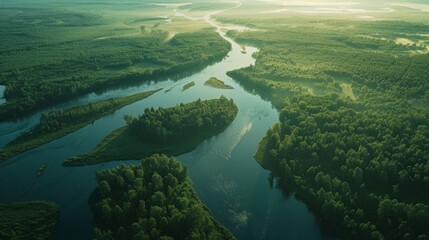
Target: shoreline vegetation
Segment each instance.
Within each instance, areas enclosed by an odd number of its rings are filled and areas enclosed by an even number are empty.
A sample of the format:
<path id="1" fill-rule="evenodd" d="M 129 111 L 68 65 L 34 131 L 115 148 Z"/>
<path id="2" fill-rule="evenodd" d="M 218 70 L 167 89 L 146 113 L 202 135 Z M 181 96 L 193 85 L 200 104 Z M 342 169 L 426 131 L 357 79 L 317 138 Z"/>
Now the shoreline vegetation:
<path id="1" fill-rule="evenodd" d="M 222 81 L 214 77 L 211 77 L 211 78 L 206 81 L 205 81 L 204 85 L 206 85 L 214 88 L 223 89 L 234 89 L 232 86 L 228 85 L 227 85 Z"/>
<path id="2" fill-rule="evenodd" d="M 429 112 L 417 111 L 411 115 L 404 113 L 395 114 L 395 118 L 389 113 L 378 111 L 357 111 L 350 105 L 336 97 L 319 99 L 315 97 L 301 96 L 285 104 L 281 112 L 280 122 L 269 129 L 266 135 L 259 143 L 255 158 L 260 165 L 271 172 L 271 176 L 277 179 L 278 186 L 282 186 L 285 192 L 295 192 L 301 198 L 324 219 L 342 236 L 352 239 L 398 239 L 426 239 L 429 234 L 427 227 L 429 223 L 429 208 L 425 202 L 429 195 L 424 190 L 429 182 L 424 173 L 427 169 L 421 163 L 420 156 L 427 156 L 428 143 L 420 138 L 429 135 L 428 126 L 425 120 L 429 118 Z M 398 129 L 418 129 L 415 131 L 402 132 Z M 392 137 L 388 135 L 393 125 L 395 130 Z M 412 177 L 414 171 L 421 178 Z M 341 133 L 351 132 L 345 136 Z M 402 144 L 393 143 L 400 140 Z M 406 158 L 408 162 L 399 161 Z M 337 117 L 330 123 L 335 114 Z M 421 139 L 416 141 L 416 137 Z"/>
<path id="3" fill-rule="evenodd" d="M 12 157 L 40 146 L 67 135 L 80 129 L 96 120 L 113 113 L 117 110 L 125 106 L 144 99 L 161 90 L 161 89 L 154 90 L 136 94 L 130 96 L 110 99 L 81 106 L 78 106 L 63 110 L 55 110 L 42 114 L 39 124 L 27 132 L 21 135 L 14 140 L 7 144 L 4 148 L 0 150 L 0 162 L 8 160 Z"/>
<path id="4" fill-rule="evenodd" d="M 44 202 L 40 202 L 26 202 L 14 203 L 6 205 L 0 204 L 0 239 L 44 239 L 49 240 L 53 239 L 58 228 L 60 216 L 60 213 L 58 205 L 54 203 Z"/>
<path id="5" fill-rule="evenodd" d="M 207 66 L 223 59 L 231 49 L 231 45 L 211 28 L 203 27 L 182 29 L 183 32 L 175 32 L 160 23 L 151 25 L 129 23 L 129 18 L 123 16 L 123 10 L 110 11 L 106 15 L 102 10 L 98 15 L 78 8 L 70 9 L 57 6 L 51 8 L 38 8 L 16 7 L 14 11 L 5 12 L 0 17 L 0 26 L 3 30 L 2 39 L 9 44 L 0 47 L 0 85 L 6 86 L 4 93 L 5 103 L 0 105 L 0 121 L 11 120 L 26 116 L 36 111 L 89 93 L 126 85 L 142 83 L 152 80 L 161 80 L 188 75 Z M 163 8 L 146 3 L 141 3 L 147 6 L 147 10 Z"/>
<path id="6" fill-rule="evenodd" d="M 235 240 L 234 236 L 223 226 L 213 218 L 209 210 L 198 197 L 189 178 L 187 168 L 182 166 L 180 162 L 173 157 L 155 154 L 142 160 L 140 165 L 124 165 L 97 173 L 98 186 L 94 191 L 91 198 L 91 207 L 95 217 L 94 239 L 100 240 L 105 239 L 162 239 L 166 240 L 177 239 L 216 239 Z"/>
<path id="7" fill-rule="evenodd" d="M 190 82 L 184 85 L 182 89 L 182 92 L 187 90 L 192 87 L 195 86 L 195 82 L 193 81 L 191 82 Z"/>
<path id="8" fill-rule="evenodd" d="M 100 142 L 92 151 L 83 155 L 66 159 L 62 164 L 66 166 L 78 166 L 87 165 L 116 160 L 124 160 L 141 159 L 155 153 L 159 153 L 176 156 L 193 150 L 203 141 L 224 131 L 236 117 L 238 109 L 232 99 L 229 100 L 223 96 L 219 99 L 207 100 L 199 100 L 186 104 L 181 104 L 171 108 L 145 109 L 145 113 L 137 118 L 134 118 L 126 115 L 125 118 L 127 125 L 114 131 Z"/>
<path id="9" fill-rule="evenodd" d="M 429 239 L 429 194 L 427 190 L 429 186 L 429 110 L 416 108 L 408 103 L 411 98 L 427 103 L 429 99 L 429 84 L 426 77 L 428 72 L 429 54 L 412 54 L 416 47 L 399 45 L 389 40 L 405 31 L 417 33 L 423 29 L 427 29 L 427 25 L 404 22 L 365 22 L 341 19 L 325 21 L 326 27 L 320 27 L 309 19 L 295 20 L 296 28 L 278 27 L 269 19 L 253 22 L 257 28 L 265 31 L 246 32 L 230 31 L 228 35 L 240 43 L 252 43 L 260 48 L 254 65 L 226 73 L 248 91 L 257 93 L 264 99 L 270 100 L 280 112 L 279 122 L 269 129 L 259 144 L 255 158 L 260 165 L 271 172 L 271 180 L 276 179 L 277 185 L 286 193 L 293 191 L 344 238 L 377 240 L 388 239 Z M 360 37 L 363 31 L 374 38 Z M 353 25 L 353 29 L 343 27 Z"/>
<path id="10" fill-rule="evenodd" d="M 27 102 L 25 101 L 16 101 L 7 95 L 3 98 L 7 101 L 0 105 L 0 121 L 16 119 L 27 115 L 34 112 L 39 109 L 51 106 L 51 102 L 63 102 L 88 93 L 120 86 L 125 84 L 142 83 L 148 80 L 163 80 L 175 75 L 182 77 L 188 75 L 187 72 L 192 73 L 206 66 L 214 63 L 220 60 L 225 56 L 227 52 L 225 52 L 225 55 L 220 55 L 204 61 L 190 62 L 183 63 L 167 68 L 156 69 L 152 71 L 134 72 L 123 74 L 115 78 L 111 78 L 103 82 L 98 82 L 90 87 L 86 87 L 80 91 L 74 90 L 72 94 L 66 93 L 56 98 L 50 98 L 38 104 L 37 102 L 32 100 Z M 7 94 L 10 94 L 10 87 L 5 90 Z M 18 88 L 18 85 L 13 87 Z M 79 83 L 75 84 L 79 86 Z"/>

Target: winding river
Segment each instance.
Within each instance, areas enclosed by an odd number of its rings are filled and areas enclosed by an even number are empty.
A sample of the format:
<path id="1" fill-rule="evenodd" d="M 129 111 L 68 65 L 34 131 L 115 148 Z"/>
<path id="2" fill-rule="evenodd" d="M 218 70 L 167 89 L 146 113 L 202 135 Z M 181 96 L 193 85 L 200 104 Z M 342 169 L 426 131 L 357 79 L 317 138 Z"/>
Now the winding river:
<path id="1" fill-rule="evenodd" d="M 17 201 L 38 200 L 54 201 L 60 205 L 61 211 L 60 229 L 56 239 L 90 239 L 92 234 L 92 215 L 87 202 L 90 195 L 96 185 L 95 172 L 123 164 L 138 164 L 138 160 L 115 162 L 83 167 L 68 168 L 60 165 L 65 158 L 82 154 L 90 150 L 110 132 L 124 125 L 123 114 L 138 116 L 146 107 L 167 107 L 200 99 L 218 98 L 222 95 L 233 99 L 239 108 L 239 112 L 233 123 L 222 133 L 203 142 L 193 151 L 178 157 L 181 162 L 189 168 L 190 177 L 199 196 L 209 208 L 216 219 L 227 227 L 239 239 L 337 239 L 337 237 L 326 234 L 320 226 L 319 221 L 307 207 L 293 196 L 287 198 L 277 189 L 271 189 L 268 180 L 269 172 L 261 168 L 253 158 L 258 143 L 269 127 L 278 121 L 278 113 L 269 102 L 263 100 L 258 96 L 248 92 L 226 75 L 228 71 L 248 66 L 256 62 L 251 55 L 258 50 L 248 45 L 245 52 L 237 43 L 226 37 L 220 26 L 208 18 L 203 19 L 210 22 L 224 38 L 232 44 L 232 49 L 223 61 L 210 66 L 189 77 L 174 81 L 151 82 L 137 86 L 113 90 L 100 94 L 91 94 L 55 107 L 60 108 L 70 107 L 109 98 L 124 96 L 161 87 L 165 90 L 172 88 L 170 92 L 161 91 L 148 98 L 127 106 L 108 116 L 98 120 L 92 124 L 62 138 L 10 159 L 0 165 L 0 203 L 9 203 Z M 0 147 L 22 132 L 34 126 L 40 117 L 40 113 L 15 122 L 0 122 Z M 214 89 L 203 84 L 209 77 L 216 77 L 235 88 L 230 90 Z M 42 176 L 36 178 L 35 173 L 41 164 L 46 164 L 46 169 Z M 195 81 L 195 86 L 182 92 L 182 86 L 191 81 Z"/>

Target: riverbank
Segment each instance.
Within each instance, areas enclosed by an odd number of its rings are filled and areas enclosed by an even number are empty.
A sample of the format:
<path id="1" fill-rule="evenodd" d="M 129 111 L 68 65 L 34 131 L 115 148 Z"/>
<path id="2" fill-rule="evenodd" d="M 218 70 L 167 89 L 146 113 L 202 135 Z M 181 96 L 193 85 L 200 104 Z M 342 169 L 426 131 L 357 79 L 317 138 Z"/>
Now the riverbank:
<path id="1" fill-rule="evenodd" d="M 145 100 L 120 109 L 116 113 L 103 118 L 67 136 L 15 157 L 13 161 L 8 161 L 0 165 L 0 179 L 1 201 L 10 202 L 25 199 L 42 199 L 56 202 L 60 205 L 62 213 L 58 238 L 62 240 L 92 239 L 93 226 L 93 217 L 88 206 L 88 199 L 96 184 L 94 176 L 97 171 L 113 168 L 123 164 L 130 165 L 140 163 L 136 161 L 118 161 L 77 168 L 62 167 L 61 162 L 66 158 L 83 154 L 91 150 L 106 136 L 116 129 L 124 126 L 123 115 L 135 115 L 146 108 L 170 107 L 182 103 L 186 103 L 199 98 L 203 100 L 217 98 L 222 95 L 228 98 L 233 98 L 239 109 L 236 119 L 224 132 L 203 142 L 194 151 L 178 156 L 178 160 L 189 169 L 190 178 L 199 197 L 208 208 L 215 219 L 230 230 L 239 239 L 253 240 L 258 239 L 310 239 L 329 240 L 338 238 L 327 235 L 320 227 L 319 220 L 307 209 L 306 205 L 293 197 L 285 198 L 278 189 L 271 189 L 267 181 L 269 172 L 260 167 L 253 158 L 255 147 L 268 128 L 278 121 L 278 113 L 271 103 L 262 99 L 251 91 L 247 91 L 224 73 L 256 63 L 252 56 L 258 49 L 246 45 L 246 52 L 242 52 L 242 47 L 228 38 L 233 48 L 223 60 L 188 77 L 160 82 L 154 81 L 149 84 L 141 84 L 112 89 L 88 96 L 78 101 L 80 104 L 118 96 L 123 96 L 158 88 L 172 89 L 165 93 L 161 92 Z M 230 90 L 215 89 L 204 85 L 204 81 L 213 76 L 221 80 L 235 88 Z M 17 128 L 33 124 L 25 119 L 20 122 L 0 125 L 0 131 Z M 34 174 L 42 163 L 48 166 L 40 178 L 36 178 Z M 182 93 L 182 86 L 191 81 L 195 81 L 195 86 Z"/>
<path id="2" fill-rule="evenodd" d="M 93 202 L 92 206 L 95 218 L 94 239 L 109 239 L 115 236 L 127 236 L 127 239 L 143 238 L 148 237 L 164 239 L 186 239 L 190 238 L 201 239 L 216 239 L 235 240 L 234 236 L 224 227 L 215 220 L 208 209 L 198 197 L 188 176 L 188 171 L 175 158 L 156 154 L 142 160 L 141 164 L 132 166 L 122 166 L 97 173 L 98 185 L 92 196 Z"/>
<path id="3" fill-rule="evenodd" d="M 66 102 L 89 93 L 102 91 L 113 87 L 119 88 L 126 84 L 134 84 L 183 76 L 182 74 L 189 75 L 223 59 L 230 50 L 230 45 L 211 29 L 194 28 L 172 33 L 160 25 L 165 21 L 154 17 L 152 26 L 145 26 L 140 23 L 141 18 L 122 15 L 125 9 L 118 9 L 107 3 L 102 6 L 90 6 L 92 10 L 82 9 L 75 3 L 67 3 L 67 7 L 45 3 L 45 7 L 35 6 L 30 10 L 17 4 L 9 3 L 10 7 L 20 11 L 19 13 L 7 12 L 0 16 L 0 27 L 4 30 L 3 39 L 11 44 L 0 46 L 1 55 L 0 84 L 6 86 L 5 96 L 6 102 L 0 105 L 0 120 L 15 120 L 32 114 L 36 111 L 62 102 Z M 27 32 L 27 35 L 16 35 L 15 31 Z M 133 7 L 127 6 L 128 13 L 136 11 Z M 143 14 L 150 14 L 150 10 L 144 8 Z M 113 7 L 106 14 L 106 6 Z M 151 3 L 141 3 L 152 7 Z M 32 41 L 23 41 L 27 37 Z M 161 11 L 167 11 L 159 7 Z M 63 47 L 67 42 L 67 48 Z"/>
<path id="4" fill-rule="evenodd" d="M 66 166 L 78 166 L 94 164 L 117 160 L 138 160 L 156 153 L 172 156 L 177 156 L 192 151 L 203 141 L 222 132 L 231 124 L 238 112 L 238 109 L 234 102 L 222 97 L 218 99 L 203 101 L 200 100 L 186 104 L 182 104 L 168 109 L 146 109 L 144 114 L 136 119 L 125 117 L 129 124 L 114 131 L 105 138 L 91 151 L 83 155 L 66 159 L 63 164 Z"/>
<path id="5" fill-rule="evenodd" d="M 42 114 L 39 124 L 35 126 L 32 130 L 26 132 L 5 146 L 0 152 L 0 162 L 5 161 L 12 157 L 62 137 L 79 129 L 93 122 L 98 119 L 111 114 L 117 110 L 125 106 L 149 97 L 162 89 L 156 89 L 158 90 L 149 91 L 125 97 L 111 99 L 89 104 L 84 106 L 79 106 L 64 110 L 56 110 Z"/>

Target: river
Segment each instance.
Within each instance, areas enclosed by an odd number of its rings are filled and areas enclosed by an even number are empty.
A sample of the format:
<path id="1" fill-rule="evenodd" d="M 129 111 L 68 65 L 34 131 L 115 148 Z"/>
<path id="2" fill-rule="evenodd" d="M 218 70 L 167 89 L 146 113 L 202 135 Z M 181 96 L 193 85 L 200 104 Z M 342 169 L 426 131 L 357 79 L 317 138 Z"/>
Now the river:
<path id="1" fill-rule="evenodd" d="M 2 104 L 6 102 L 6 100 L 4 98 L 4 93 L 5 87 L 4 85 L 0 85 L 0 104 Z"/>
<path id="2" fill-rule="evenodd" d="M 218 98 L 222 95 L 233 99 L 239 108 L 239 112 L 235 120 L 224 132 L 201 143 L 194 151 L 178 156 L 179 160 L 189 168 L 190 177 L 200 198 L 209 208 L 215 218 L 229 229 L 239 239 L 338 239 L 324 233 L 317 219 L 307 207 L 293 196 L 285 198 L 279 189 L 270 189 L 268 178 L 269 172 L 261 168 L 253 158 L 257 145 L 269 127 L 278 121 L 279 114 L 270 103 L 246 91 L 225 74 L 229 71 L 256 63 L 252 56 L 258 49 L 247 45 L 245 53 L 237 43 L 226 37 L 218 25 L 218 33 L 232 44 L 232 49 L 222 61 L 208 67 L 189 77 L 174 81 L 170 80 L 148 83 L 137 86 L 113 90 L 100 94 L 91 94 L 55 107 L 62 108 L 83 104 L 113 97 L 118 97 L 160 88 L 165 89 L 148 98 L 127 106 L 108 116 L 97 120 L 92 124 L 62 138 L 10 159 L 0 165 L 0 203 L 9 203 L 17 201 L 38 200 L 54 201 L 60 205 L 61 213 L 60 227 L 57 239 L 90 239 L 92 234 L 92 215 L 87 202 L 96 185 L 95 172 L 123 164 L 137 164 L 139 161 L 131 161 L 114 162 L 90 166 L 69 168 L 60 165 L 65 158 L 82 154 L 92 149 L 100 141 L 112 131 L 124 125 L 123 115 L 127 114 L 137 116 L 147 107 L 167 107 L 200 99 Z M 37 123 L 40 113 L 18 121 L 0 123 L 0 147 L 19 134 Z M 209 77 L 216 77 L 235 88 L 230 90 L 214 89 L 203 84 Z M 36 177 L 36 172 L 41 164 L 46 164 L 46 169 L 41 177 Z M 196 85 L 182 93 L 182 86 L 193 80 Z M 210 23 L 216 27 L 215 22 Z"/>

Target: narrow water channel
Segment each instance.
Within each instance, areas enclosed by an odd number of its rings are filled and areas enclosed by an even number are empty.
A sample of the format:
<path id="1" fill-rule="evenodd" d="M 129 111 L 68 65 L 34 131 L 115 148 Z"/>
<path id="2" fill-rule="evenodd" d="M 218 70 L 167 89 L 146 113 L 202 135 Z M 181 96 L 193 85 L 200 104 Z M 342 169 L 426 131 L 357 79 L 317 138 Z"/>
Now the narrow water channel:
<path id="1" fill-rule="evenodd" d="M 6 100 L 4 98 L 4 93 L 5 87 L 4 85 L 0 85 L 0 104 L 2 104 L 6 102 Z"/>
<path id="2" fill-rule="evenodd" d="M 224 60 L 188 77 L 175 81 L 169 80 L 109 91 L 101 94 L 91 94 L 58 106 L 60 108 L 83 104 L 113 97 L 118 97 L 159 88 L 165 89 L 148 98 L 127 106 L 108 116 L 98 120 L 92 124 L 62 138 L 15 157 L 0 165 L 0 203 L 9 203 L 17 201 L 38 200 L 54 201 L 61 206 L 61 221 L 58 239 L 90 239 L 92 234 L 92 216 L 87 201 L 96 184 L 94 172 L 124 164 L 137 164 L 139 161 L 129 161 L 115 162 L 83 167 L 68 168 L 60 165 L 65 158 L 82 154 L 90 150 L 110 132 L 124 125 L 123 115 L 127 114 L 137 116 L 147 107 L 170 107 L 180 103 L 185 103 L 200 99 L 218 98 L 222 95 L 233 99 L 239 108 L 239 113 L 233 123 L 222 133 L 203 142 L 193 151 L 177 158 L 189 168 L 191 179 L 198 194 L 202 200 L 209 208 L 216 219 L 230 229 L 237 238 L 245 240 L 260 239 L 337 239 L 323 233 L 316 218 L 305 205 L 293 197 L 285 198 L 279 190 L 269 188 L 268 172 L 260 167 L 253 158 L 257 145 L 269 127 L 278 121 L 278 113 L 270 103 L 253 94 L 247 92 L 225 74 L 228 71 L 248 66 L 256 61 L 251 56 L 257 49 L 247 45 L 245 53 L 237 43 L 226 37 L 218 26 L 218 32 L 232 44 L 232 50 Z M 37 124 L 40 113 L 19 121 L 0 123 L 0 146 L 5 144 L 23 131 Z M 209 77 L 216 77 L 235 88 L 230 90 L 214 89 L 203 84 Z M 46 164 L 46 169 L 42 176 L 36 177 L 36 172 L 41 164 Z M 182 91 L 182 86 L 193 80 L 197 84 L 186 91 Z"/>

